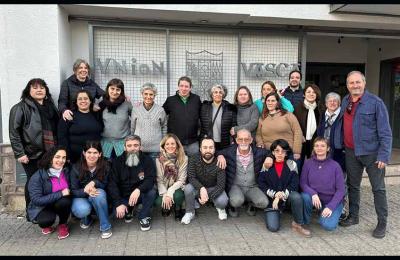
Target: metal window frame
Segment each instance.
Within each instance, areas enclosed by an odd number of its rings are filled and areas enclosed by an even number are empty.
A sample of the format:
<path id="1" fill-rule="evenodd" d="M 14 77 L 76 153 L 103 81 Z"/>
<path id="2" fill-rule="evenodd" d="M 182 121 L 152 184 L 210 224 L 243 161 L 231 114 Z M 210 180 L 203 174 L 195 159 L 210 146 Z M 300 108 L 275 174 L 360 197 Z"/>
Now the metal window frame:
<path id="1" fill-rule="evenodd" d="M 237 57 L 238 62 L 237 73 L 237 86 L 239 86 L 241 81 L 241 69 L 240 69 L 242 49 L 242 37 L 245 35 L 258 34 L 271 35 L 296 36 L 298 39 L 299 52 L 298 50 L 298 62 L 301 62 L 301 68 L 303 76 L 303 80 L 302 84 L 304 85 L 305 80 L 306 62 L 306 43 L 307 35 L 303 30 L 299 31 L 286 31 L 261 28 L 234 28 L 226 26 L 227 27 L 213 27 L 211 24 L 210 27 L 204 27 L 169 25 L 156 25 L 129 23 L 107 22 L 95 21 L 95 22 L 88 20 L 89 44 L 89 60 L 90 64 L 94 64 L 94 33 L 96 28 L 107 28 L 152 30 L 161 31 L 165 31 L 166 35 L 166 44 L 167 84 L 167 93 L 170 97 L 171 86 L 170 85 L 170 32 L 192 32 L 215 33 L 220 33 L 236 35 L 237 39 L 238 52 Z M 93 70 L 91 77 L 95 78 L 95 70 Z"/>

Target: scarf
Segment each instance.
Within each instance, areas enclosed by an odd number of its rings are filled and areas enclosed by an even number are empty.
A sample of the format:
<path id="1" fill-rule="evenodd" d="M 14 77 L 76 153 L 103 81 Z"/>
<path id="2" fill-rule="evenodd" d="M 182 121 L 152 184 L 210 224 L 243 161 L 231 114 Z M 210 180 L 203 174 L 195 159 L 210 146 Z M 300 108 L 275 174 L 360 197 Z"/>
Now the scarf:
<path id="1" fill-rule="evenodd" d="M 57 113 L 54 109 L 51 102 L 47 99 L 43 100 L 43 105 L 39 104 L 37 101 L 32 99 L 34 103 L 38 109 L 41 120 L 42 131 L 43 145 L 44 150 L 47 151 L 49 150 L 56 145 L 56 139 L 55 135 L 57 127 L 58 120 Z"/>
<path id="2" fill-rule="evenodd" d="M 159 160 L 164 170 L 164 176 L 167 180 L 175 182 L 178 176 L 177 156 L 176 154 L 168 154 L 163 150 L 162 150 L 160 155 Z"/>
<path id="3" fill-rule="evenodd" d="M 125 97 L 121 95 L 113 102 L 112 103 L 109 99 L 103 98 L 103 99 L 99 104 L 100 109 L 101 113 L 105 108 L 107 108 L 109 113 L 117 114 L 116 113 L 117 108 L 121 105 L 121 104 L 125 102 Z"/>
<path id="4" fill-rule="evenodd" d="M 48 171 L 49 178 L 50 177 L 55 177 L 59 178 L 63 169 L 59 169 L 59 170 L 53 168 L 49 168 Z"/>
<path id="5" fill-rule="evenodd" d="M 311 140 L 317 128 L 316 121 L 316 119 L 314 111 L 317 106 L 317 104 L 316 102 L 312 103 L 309 103 L 305 98 L 304 100 L 304 105 L 305 107 L 308 111 L 307 119 L 306 134 L 306 140 Z"/>

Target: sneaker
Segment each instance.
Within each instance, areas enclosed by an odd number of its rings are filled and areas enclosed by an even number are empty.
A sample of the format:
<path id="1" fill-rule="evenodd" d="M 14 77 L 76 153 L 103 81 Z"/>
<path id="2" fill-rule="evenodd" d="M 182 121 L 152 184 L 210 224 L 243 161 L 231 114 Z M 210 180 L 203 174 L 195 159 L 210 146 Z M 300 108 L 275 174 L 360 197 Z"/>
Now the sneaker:
<path id="1" fill-rule="evenodd" d="M 69 236 L 69 232 L 68 227 L 66 224 L 61 224 L 59 225 L 58 226 L 58 238 L 59 240 L 64 239 Z"/>
<path id="2" fill-rule="evenodd" d="M 246 212 L 249 216 L 255 216 L 256 214 L 256 208 L 249 203 L 248 208 Z"/>
<path id="3" fill-rule="evenodd" d="M 188 212 L 182 217 L 181 223 L 183 224 L 187 224 L 186 225 L 190 223 L 193 218 L 194 220 L 195 215 L 194 213 Z"/>
<path id="4" fill-rule="evenodd" d="M 238 217 L 238 212 L 237 208 L 230 206 L 228 208 L 228 213 L 230 217 Z"/>
<path id="5" fill-rule="evenodd" d="M 83 229 L 87 229 L 92 225 L 93 221 L 91 218 L 90 221 L 88 224 L 83 223 L 85 222 L 84 219 L 81 219 L 80 223 L 80 227 Z"/>
<path id="6" fill-rule="evenodd" d="M 144 218 L 139 221 L 140 223 L 141 229 L 142 231 L 146 231 L 150 230 L 151 226 L 151 219 L 150 217 L 146 217 Z"/>
<path id="7" fill-rule="evenodd" d="M 129 212 L 125 214 L 124 219 L 125 223 L 131 223 L 133 220 L 133 216 L 132 211 L 127 211 Z"/>
<path id="8" fill-rule="evenodd" d="M 378 223 L 374 231 L 373 232 L 373 237 L 377 238 L 381 238 L 385 237 L 386 231 L 386 222 L 378 221 Z"/>
<path id="9" fill-rule="evenodd" d="M 350 225 L 355 225 L 359 223 L 359 219 L 358 217 L 354 217 L 350 215 L 344 220 L 339 222 L 339 225 L 345 227 L 352 226 Z"/>
<path id="10" fill-rule="evenodd" d="M 227 214 L 225 210 L 225 209 L 216 208 L 218 213 L 218 218 L 221 220 L 226 220 L 227 218 Z"/>
<path id="11" fill-rule="evenodd" d="M 313 235 L 311 235 L 311 231 L 303 227 L 303 225 L 301 225 L 293 221 L 292 222 L 292 230 L 296 232 L 305 237 L 309 238 Z"/>
<path id="12" fill-rule="evenodd" d="M 54 228 L 52 226 L 48 227 L 42 228 L 42 234 L 47 235 L 52 233 L 53 231 L 54 233 Z"/>
<path id="13" fill-rule="evenodd" d="M 112 230 L 111 228 L 105 231 L 101 231 L 101 238 L 103 239 L 107 239 L 111 237 L 112 235 Z"/>

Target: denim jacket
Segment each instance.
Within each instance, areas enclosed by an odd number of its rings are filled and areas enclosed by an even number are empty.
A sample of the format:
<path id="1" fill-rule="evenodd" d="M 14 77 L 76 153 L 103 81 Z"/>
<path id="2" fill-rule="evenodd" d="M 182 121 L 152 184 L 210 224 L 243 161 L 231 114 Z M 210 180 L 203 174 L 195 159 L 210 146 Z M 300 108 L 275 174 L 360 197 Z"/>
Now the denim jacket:
<path id="1" fill-rule="evenodd" d="M 377 160 L 387 164 L 391 156 L 392 144 L 392 131 L 390 126 L 387 108 L 381 99 L 365 90 L 365 92 L 360 100 L 355 113 L 353 121 L 353 129 L 354 151 L 356 156 L 375 154 L 377 154 Z M 344 139 L 343 134 L 343 116 L 346 111 L 346 108 L 349 102 L 349 95 L 346 95 L 343 100 L 341 107 L 341 111 L 338 119 L 340 123 L 335 131 L 335 147 L 343 147 L 343 143 Z"/>

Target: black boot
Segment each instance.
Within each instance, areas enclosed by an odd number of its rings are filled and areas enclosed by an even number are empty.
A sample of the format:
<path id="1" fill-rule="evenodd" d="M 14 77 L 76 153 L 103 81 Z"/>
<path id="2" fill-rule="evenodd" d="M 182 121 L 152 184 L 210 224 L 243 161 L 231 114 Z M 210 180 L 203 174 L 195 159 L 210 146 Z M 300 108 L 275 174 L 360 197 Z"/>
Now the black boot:
<path id="1" fill-rule="evenodd" d="M 378 219 L 378 223 L 374 231 L 373 232 L 373 237 L 377 238 L 381 238 L 385 237 L 386 232 L 386 228 L 387 224 L 386 221 L 379 221 Z"/>
<path id="2" fill-rule="evenodd" d="M 358 217 L 354 217 L 351 215 L 350 214 L 347 218 L 342 221 L 339 222 L 339 225 L 345 227 L 352 226 L 350 225 L 355 225 L 359 223 L 359 219 Z"/>
<path id="3" fill-rule="evenodd" d="M 182 207 L 175 207 L 174 211 L 175 215 L 175 220 L 180 221 L 183 216 L 184 213 L 182 209 L 180 208 Z"/>
<path id="4" fill-rule="evenodd" d="M 164 217 L 168 217 L 170 215 L 171 211 L 171 210 L 166 209 L 162 208 L 162 216 Z"/>

